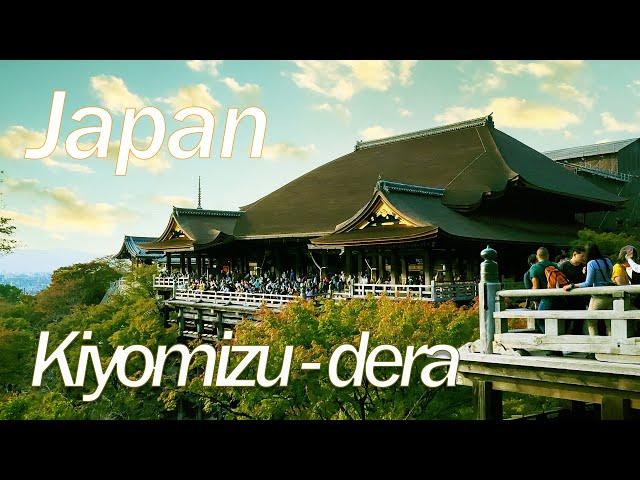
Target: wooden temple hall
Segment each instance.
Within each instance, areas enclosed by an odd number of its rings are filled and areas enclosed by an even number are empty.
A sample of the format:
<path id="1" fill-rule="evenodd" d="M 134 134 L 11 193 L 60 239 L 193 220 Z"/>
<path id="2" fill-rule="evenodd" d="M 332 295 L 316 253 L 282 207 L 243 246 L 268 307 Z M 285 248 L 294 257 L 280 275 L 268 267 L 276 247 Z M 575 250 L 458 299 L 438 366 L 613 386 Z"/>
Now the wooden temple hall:
<path id="1" fill-rule="evenodd" d="M 276 274 L 293 269 L 299 275 L 344 273 L 358 278 L 366 276 L 369 283 L 428 284 L 433 280 L 440 282 L 477 281 L 479 276 L 478 253 L 488 242 L 500 252 L 501 280 L 520 280 L 528 255 L 541 245 L 549 246 L 552 254 L 573 242 L 588 213 L 614 211 L 624 207 L 625 199 L 595 184 L 496 128 L 491 115 L 467 121 L 378 140 L 357 143 L 354 150 L 313 170 L 238 211 L 173 208 L 165 230 L 156 238 L 133 243 L 146 254 L 164 258 L 168 271 L 202 275 L 226 270 Z"/>

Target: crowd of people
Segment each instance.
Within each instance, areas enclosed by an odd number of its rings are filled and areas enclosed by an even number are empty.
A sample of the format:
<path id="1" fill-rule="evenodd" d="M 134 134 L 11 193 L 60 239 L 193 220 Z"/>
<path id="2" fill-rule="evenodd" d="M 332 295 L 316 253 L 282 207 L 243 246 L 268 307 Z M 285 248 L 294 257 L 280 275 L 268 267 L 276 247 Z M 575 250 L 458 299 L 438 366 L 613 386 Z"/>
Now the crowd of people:
<path id="1" fill-rule="evenodd" d="M 535 254 L 530 255 L 528 259 L 529 267 L 523 278 L 525 288 L 533 289 L 560 288 L 567 292 L 577 288 L 607 286 L 618 286 L 640 284 L 640 267 L 637 249 L 631 245 L 624 246 L 619 252 L 615 262 L 603 255 L 597 244 L 589 241 L 584 247 L 576 246 L 567 252 L 563 252 L 551 262 L 548 250 L 544 247 L 540 247 Z M 590 295 L 592 296 L 542 297 L 528 306 L 540 310 L 611 310 L 613 306 L 613 295 Z M 572 320 L 566 326 L 566 334 L 587 334 L 594 336 L 604 333 L 610 336 L 611 328 L 611 320 L 600 322 L 596 320 Z M 640 309 L 640 294 L 627 298 L 625 309 Z M 536 320 L 536 330 L 544 334 L 544 320 Z"/>
<path id="2" fill-rule="evenodd" d="M 337 292 L 342 292 L 349 289 L 354 279 L 349 275 L 345 275 L 343 271 L 339 274 L 326 274 L 321 278 L 317 275 L 311 275 L 297 276 L 294 270 L 287 270 L 278 275 L 270 273 L 257 274 L 223 270 L 215 274 L 201 275 L 174 273 L 170 275 L 164 272 L 160 275 L 183 280 L 186 289 L 193 290 L 221 292 L 236 292 L 259 293 L 286 295 L 297 295 L 307 298 L 311 298 L 323 295 L 330 295 Z"/>

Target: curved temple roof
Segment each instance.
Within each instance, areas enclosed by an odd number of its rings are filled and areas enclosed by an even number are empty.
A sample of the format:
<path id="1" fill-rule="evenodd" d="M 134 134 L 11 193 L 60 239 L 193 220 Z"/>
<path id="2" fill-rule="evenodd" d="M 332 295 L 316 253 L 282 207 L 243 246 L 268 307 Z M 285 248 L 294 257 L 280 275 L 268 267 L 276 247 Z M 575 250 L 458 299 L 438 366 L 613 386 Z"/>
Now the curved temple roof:
<path id="1" fill-rule="evenodd" d="M 443 190 L 443 195 L 438 204 L 462 212 L 475 210 L 487 195 L 495 197 L 504 193 L 510 183 L 518 183 L 532 189 L 570 198 L 584 211 L 613 209 L 626 200 L 596 186 L 588 180 L 568 171 L 546 156 L 493 127 L 492 117 L 488 117 L 356 145 L 355 151 L 319 167 L 244 208 L 234 232 L 236 239 L 291 235 L 312 237 L 333 232 L 336 226 L 350 217 L 371 199 L 371 187 L 380 176 L 394 182 Z"/>
<path id="2" fill-rule="evenodd" d="M 460 213 L 444 205 L 441 200 L 442 195 L 419 186 L 407 185 L 403 188 L 394 182 L 390 188 L 385 181 L 379 181 L 369 202 L 350 219 L 337 226 L 334 233 L 310 240 L 314 244 L 320 246 L 342 246 L 372 244 L 386 244 L 422 240 L 445 234 L 472 240 L 482 240 L 505 241 L 515 243 L 537 243 L 553 245 L 566 245 L 576 238 L 578 228 L 577 224 L 548 220 L 544 222 L 510 216 L 501 217 Z M 370 227 L 362 226 L 382 205 L 404 220 L 404 224 Z"/>
<path id="3" fill-rule="evenodd" d="M 205 248 L 216 244 L 225 243 L 233 239 L 233 233 L 236 223 L 242 212 L 182 208 L 174 207 L 168 224 L 161 236 L 148 243 L 142 244 L 145 249 L 152 251 L 190 251 Z"/>
<path id="4" fill-rule="evenodd" d="M 148 242 L 153 241 L 154 237 L 145 237 L 125 235 L 120 251 L 115 256 L 115 258 L 125 259 L 126 258 L 136 258 L 144 260 L 151 260 L 159 258 L 162 254 L 156 253 L 149 253 L 141 247 L 141 244 Z"/>

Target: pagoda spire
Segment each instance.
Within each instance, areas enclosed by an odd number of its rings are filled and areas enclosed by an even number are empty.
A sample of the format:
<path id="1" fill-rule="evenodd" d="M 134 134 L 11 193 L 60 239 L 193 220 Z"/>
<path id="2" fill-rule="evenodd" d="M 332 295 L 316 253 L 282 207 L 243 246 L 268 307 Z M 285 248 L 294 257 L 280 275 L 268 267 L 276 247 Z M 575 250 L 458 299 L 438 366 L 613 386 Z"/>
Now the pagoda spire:
<path id="1" fill-rule="evenodd" d="M 202 177 L 198 176 L 198 196 L 197 209 L 202 209 L 201 200 L 201 178 Z"/>

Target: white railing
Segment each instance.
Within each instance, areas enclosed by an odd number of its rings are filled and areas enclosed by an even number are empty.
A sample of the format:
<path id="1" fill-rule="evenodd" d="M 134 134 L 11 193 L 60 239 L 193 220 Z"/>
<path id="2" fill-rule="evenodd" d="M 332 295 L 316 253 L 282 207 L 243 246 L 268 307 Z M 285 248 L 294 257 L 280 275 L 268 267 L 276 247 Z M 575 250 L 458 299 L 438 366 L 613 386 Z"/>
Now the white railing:
<path id="1" fill-rule="evenodd" d="M 183 288 L 189 284 L 189 277 L 170 277 L 154 276 L 153 283 L 154 288 L 173 288 L 174 286 L 177 288 Z"/>
<path id="2" fill-rule="evenodd" d="M 281 307 L 298 297 L 291 295 L 286 295 L 259 293 L 237 292 L 220 292 L 200 290 L 178 290 L 175 295 L 174 300 L 180 300 L 188 302 L 198 302 L 217 305 L 252 307 L 259 307 L 264 303 L 267 307 L 276 308 Z"/>
<path id="3" fill-rule="evenodd" d="M 517 290 L 497 290 L 493 317 L 495 321 L 494 343 L 509 349 L 594 353 L 599 360 L 616 361 L 629 361 L 640 362 L 640 337 L 636 337 L 636 328 L 640 319 L 640 311 L 630 306 L 630 295 L 640 294 L 640 285 L 592 287 L 575 289 L 569 292 L 559 289 Z M 549 297 L 556 298 L 581 297 L 597 295 L 611 298 L 613 308 L 606 310 L 555 310 L 502 309 L 503 299 L 516 299 Z M 611 323 L 607 325 L 610 335 L 596 336 L 567 333 L 567 322 L 572 320 L 597 322 L 601 320 Z M 527 319 L 528 329 L 509 329 L 508 321 L 514 319 Z M 536 320 L 544 320 L 544 333 L 532 333 Z M 634 359 L 626 356 L 639 356 Z"/>
<path id="4" fill-rule="evenodd" d="M 380 284 L 368 284 L 358 283 L 353 285 L 353 297 L 364 297 L 369 294 L 376 296 L 384 295 L 396 298 L 411 298 L 432 301 L 439 301 L 456 300 L 460 301 L 471 300 L 477 295 L 477 284 L 473 282 L 441 283 L 431 282 L 430 284 L 408 285 Z"/>

